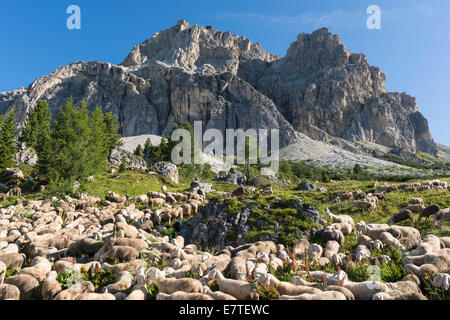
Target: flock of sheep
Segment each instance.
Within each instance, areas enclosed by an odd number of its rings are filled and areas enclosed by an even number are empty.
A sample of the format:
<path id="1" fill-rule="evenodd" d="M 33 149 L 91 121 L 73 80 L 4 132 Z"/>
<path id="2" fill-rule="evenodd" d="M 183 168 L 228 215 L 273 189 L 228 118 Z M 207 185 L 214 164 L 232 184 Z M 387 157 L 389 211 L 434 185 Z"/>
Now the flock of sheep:
<path id="1" fill-rule="evenodd" d="M 328 208 L 325 213 L 333 224 L 315 232 L 315 236 L 321 237 L 325 246 L 310 242 L 305 238 L 290 248 L 270 241 L 261 241 L 236 247 L 229 246 L 214 254 L 200 251 L 194 244 L 186 244 L 181 236 L 171 239 L 159 233 L 153 223 L 169 222 L 196 214 L 207 193 L 201 188 L 193 192 L 178 193 L 162 192 L 150 192 L 146 195 L 132 198 L 108 192 L 101 207 L 99 198 L 87 195 L 77 199 L 28 201 L 0 209 L 0 300 L 36 299 L 55 300 L 143 300 L 151 298 L 150 284 L 158 288 L 157 300 L 258 300 L 260 296 L 259 287 L 275 289 L 281 300 L 427 300 L 420 288 L 420 279 L 433 274 L 433 286 L 450 290 L 450 237 L 422 236 L 415 228 L 395 225 L 355 223 L 350 215 L 334 215 Z M 390 263 L 390 256 L 371 257 L 371 248 L 398 247 L 403 253 L 403 262 L 408 275 L 396 283 L 385 283 L 376 278 L 361 283 L 350 281 L 345 271 L 359 261 Z M 92 282 L 81 279 L 65 289 L 57 279 L 60 275 L 84 270 L 94 273 L 104 269 L 114 275 L 113 282 L 97 290 Z M 442 223 L 449 214 L 449 209 L 425 208 L 421 199 L 411 199 L 408 211 L 426 217 L 432 215 Z M 274 276 L 274 271 L 283 270 L 288 266 L 295 270 L 308 270 L 311 264 L 323 266 L 334 265 L 339 271 L 333 274 L 322 271 L 298 271 L 289 282 L 281 281 Z M 353 198 L 356 204 L 366 201 L 372 205 L 389 190 L 383 186 L 371 193 L 360 193 L 341 195 L 339 201 Z M 346 235 L 357 233 L 358 245 L 354 252 L 346 254 L 341 251 Z M 157 210 L 138 210 L 134 203 L 143 203 L 150 207 L 162 207 Z M 155 266 L 151 265 L 148 257 L 168 263 Z M 402 220 L 394 216 L 391 221 Z M 423 185 L 405 187 L 417 188 Z"/>

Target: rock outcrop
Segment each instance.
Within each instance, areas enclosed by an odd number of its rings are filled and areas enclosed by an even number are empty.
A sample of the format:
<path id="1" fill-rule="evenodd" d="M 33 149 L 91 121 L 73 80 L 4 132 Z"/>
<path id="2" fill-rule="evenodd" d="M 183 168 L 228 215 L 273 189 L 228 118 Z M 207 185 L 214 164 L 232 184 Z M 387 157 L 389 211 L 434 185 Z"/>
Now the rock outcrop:
<path id="1" fill-rule="evenodd" d="M 220 130 L 241 128 L 280 129 L 280 143 L 282 147 L 297 142 L 302 132 L 316 140 L 328 136 L 354 141 L 369 141 L 392 148 L 401 148 L 411 153 L 424 152 L 437 155 L 438 149 L 430 134 L 427 121 L 418 110 L 415 99 L 404 93 L 387 93 L 385 87 L 385 75 L 377 68 L 369 65 L 364 55 L 351 53 L 341 42 L 339 36 L 330 34 L 327 29 L 321 29 L 310 34 L 300 34 L 282 59 L 263 50 L 258 43 L 252 43 L 249 39 L 210 28 L 190 25 L 182 19 L 174 27 L 157 33 L 151 38 L 136 46 L 119 66 L 100 62 L 78 62 L 56 69 L 52 74 L 37 79 L 27 88 L 0 93 L 0 115 L 15 105 L 20 129 L 23 125 L 27 114 L 40 99 L 47 99 L 53 113 L 57 113 L 70 95 L 78 104 L 83 98 L 92 108 L 99 104 L 106 111 L 118 115 L 123 136 L 133 136 L 147 134 L 168 135 L 175 123 L 203 121 L 203 129 L 216 128 Z"/>
<path id="2" fill-rule="evenodd" d="M 174 183 L 178 183 L 179 181 L 178 170 L 176 165 L 172 163 L 162 161 L 155 163 L 152 165 L 156 172 L 165 177 Z"/>
<path id="3" fill-rule="evenodd" d="M 110 153 L 108 160 L 108 166 L 118 168 L 122 163 L 122 159 L 125 159 L 126 163 L 126 168 L 134 170 L 142 170 L 144 171 L 148 169 L 147 164 L 143 158 L 136 156 L 129 152 L 120 148 L 121 147 L 115 147 Z"/>
<path id="4" fill-rule="evenodd" d="M 275 102 L 279 109 L 295 129 L 315 139 L 320 139 L 323 131 L 332 136 L 343 138 L 352 141 L 364 141 L 376 143 L 393 148 L 399 147 L 413 153 L 420 151 L 437 154 L 437 147 L 430 134 L 427 121 L 419 111 L 414 98 L 404 93 L 387 93 L 385 87 L 385 75 L 376 67 L 369 65 L 364 54 L 353 54 L 343 45 L 339 36 L 329 33 L 325 27 L 310 34 L 300 34 L 295 42 L 291 44 L 285 57 L 272 63 L 257 82 L 253 82 L 254 86 Z"/>

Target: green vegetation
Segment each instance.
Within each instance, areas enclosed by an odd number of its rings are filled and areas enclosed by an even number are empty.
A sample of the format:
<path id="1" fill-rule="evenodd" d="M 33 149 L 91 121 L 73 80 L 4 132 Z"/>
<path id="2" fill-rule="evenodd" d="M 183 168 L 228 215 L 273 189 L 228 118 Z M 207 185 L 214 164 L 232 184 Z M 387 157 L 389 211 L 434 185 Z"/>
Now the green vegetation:
<path id="1" fill-rule="evenodd" d="M 428 167 L 424 165 L 420 164 L 416 162 L 411 161 L 389 153 L 385 153 L 382 158 L 388 161 L 403 165 L 414 168 L 421 169 L 428 169 Z"/>
<path id="2" fill-rule="evenodd" d="M 433 278 L 429 276 L 426 276 L 425 278 L 421 280 L 421 290 L 425 296 L 427 296 L 429 300 L 450 300 L 450 291 L 446 290 L 443 288 L 438 288 L 434 287 L 433 282 Z"/>
<path id="3" fill-rule="evenodd" d="M 82 101 L 80 106 L 75 106 L 71 97 L 62 108 L 59 114 L 55 116 L 54 121 L 50 125 L 51 113 L 46 101 L 40 101 L 28 116 L 27 121 L 21 140 L 25 142 L 31 147 L 35 149 L 39 159 L 36 170 L 40 175 L 45 176 L 50 183 L 49 190 L 61 192 L 71 192 L 73 184 L 76 180 L 81 180 L 91 175 L 97 174 L 105 171 L 107 158 L 111 149 L 116 145 L 120 145 L 120 136 L 117 132 L 119 127 L 116 118 L 110 113 L 104 114 L 98 105 L 93 112 L 89 111 L 86 103 Z"/>
<path id="4" fill-rule="evenodd" d="M 138 145 L 134 151 L 133 154 L 136 156 L 143 158 L 144 156 L 144 152 L 141 145 L 139 143 Z"/>
<path id="5" fill-rule="evenodd" d="M 15 162 L 14 157 L 17 151 L 17 148 L 14 134 L 16 129 L 15 124 L 15 112 L 14 107 L 11 111 L 4 116 L 0 116 L 0 171 L 1 171 L 9 167 L 13 167 Z"/>
<path id="6" fill-rule="evenodd" d="M 60 284 L 62 289 L 64 290 L 81 281 L 90 281 L 94 286 L 95 292 L 100 293 L 103 288 L 108 285 L 114 282 L 115 277 L 112 272 L 100 268 L 99 270 L 95 269 L 92 271 L 87 271 L 83 269 L 79 272 L 69 269 L 62 273 L 58 274 L 56 279 Z"/>

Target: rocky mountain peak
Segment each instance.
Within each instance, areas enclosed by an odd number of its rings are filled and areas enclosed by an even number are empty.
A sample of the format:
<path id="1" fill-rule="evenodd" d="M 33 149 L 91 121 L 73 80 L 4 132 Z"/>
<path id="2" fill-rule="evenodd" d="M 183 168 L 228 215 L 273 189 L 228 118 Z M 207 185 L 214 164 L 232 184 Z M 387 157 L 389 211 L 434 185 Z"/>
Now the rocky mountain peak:
<path id="1" fill-rule="evenodd" d="M 196 25 L 192 26 L 184 20 L 180 19 L 175 26 L 160 32 L 156 33 L 153 37 L 134 47 L 132 51 L 121 65 L 134 69 L 139 69 L 153 63 L 159 63 L 172 67 L 176 67 L 190 73 L 210 71 L 218 73 L 230 72 L 236 74 L 240 63 L 247 60 L 254 60 L 254 59 L 270 62 L 275 60 L 276 56 L 265 51 L 261 47 L 258 43 L 253 44 L 250 39 L 243 36 L 231 35 L 229 31 L 224 32 L 214 29 L 210 26 L 204 27 Z"/>
<path id="2" fill-rule="evenodd" d="M 105 111 L 116 114 L 121 124 L 121 133 L 125 136 L 170 134 L 173 125 L 201 120 L 206 128 L 228 129 L 279 128 L 282 147 L 295 142 L 303 133 L 314 139 L 327 142 L 342 139 L 351 142 L 368 142 L 394 149 L 402 149 L 410 153 L 425 152 L 435 155 L 439 151 L 429 132 L 428 122 L 419 111 L 414 98 L 404 93 L 390 93 L 386 91 L 385 82 L 386 78 L 379 68 L 370 65 L 363 54 L 352 53 L 342 42 L 339 36 L 323 28 L 308 34 L 301 32 L 282 58 L 267 52 L 244 36 L 233 35 L 229 32 L 217 30 L 210 26 L 191 25 L 181 18 L 174 26 L 159 32 L 135 47 L 119 66 L 108 63 L 80 61 L 57 69 L 49 75 L 36 79 L 28 88 L 0 93 L 0 115 L 16 106 L 19 128 L 24 124 L 27 114 L 40 99 L 46 99 L 53 113 L 57 113 L 68 97 L 72 96 L 77 104 L 83 99 L 91 106 L 101 105 Z"/>

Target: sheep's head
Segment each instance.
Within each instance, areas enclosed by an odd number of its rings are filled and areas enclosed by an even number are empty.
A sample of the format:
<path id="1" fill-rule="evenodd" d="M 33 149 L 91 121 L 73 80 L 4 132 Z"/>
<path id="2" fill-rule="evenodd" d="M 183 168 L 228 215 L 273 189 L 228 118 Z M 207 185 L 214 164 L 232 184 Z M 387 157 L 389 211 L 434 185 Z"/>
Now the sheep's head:
<path id="1" fill-rule="evenodd" d="M 292 283 L 296 285 L 302 285 L 307 286 L 308 284 L 309 283 L 300 277 L 298 276 L 293 276 L 290 281 Z"/>
<path id="2" fill-rule="evenodd" d="M 156 274 L 161 271 L 160 270 L 154 267 L 152 267 L 148 269 L 146 275 L 148 279 L 155 280 Z"/>
<path id="3" fill-rule="evenodd" d="M 220 271 L 216 269 L 214 269 L 210 271 L 207 276 L 208 280 L 215 280 L 219 278 L 220 276 Z"/>
<path id="4" fill-rule="evenodd" d="M 372 296 L 372 300 L 387 300 L 385 299 L 386 293 L 384 292 L 381 292 L 377 293 Z"/>
<path id="5" fill-rule="evenodd" d="M 137 272 L 136 279 L 137 284 L 142 286 L 146 284 L 145 268 L 141 267 L 142 268 L 139 268 Z"/>
<path id="6" fill-rule="evenodd" d="M 251 274 L 255 268 L 257 263 L 257 260 L 253 258 L 249 258 L 245 261 L 245 265 L 248 273 Z"/>
<path id="7" fill-rule="evenodd" d="M 258 279 L 257 282 L 259 284 L 266 285 L 264 286 L 269 286 L 270 284 L 270 276 L 267 274 L 261 274 Z"/>
<path id="8" fill-rule="evenodd" d="M 270 262 L 270 260 L 268 256 L 265 252 L 261 252 L 261 251 L 256 254 L 256 258 L 258 262 L 266 263 L 266 264 Z"/>
<path id="9" fill-rule="evenodd" d="M 347 275 L 343 270 L 340 270 L 330 277 L 329 282 L 332 282 L 337 284 L 340 286 L 344 286 L 348 280 L 348 276 Z"/>
<path id="10" fill-rule="evenodd" d="M 180 268 L 182 265 L 182 261 L 178 258 L 176 258 L 172 260 L 170 266 L 176 270 Z"/>
<path id="11" fill-rule="evenodd" d="M 207 294 L 212 293 L 211 289 L 206 285 L 204 283 L 203 288 L 203 294 Z M 200 280 L 201 282 L 201 279 Z"/>
<path id="12" fill-rule="evenodd" d="M 368 230 L 368 226 L 366 225 L 364 221 L 360 221 L 360 222 L 356 224 L 356 230 L 363 233 L 364 234 L 366 234 Z"/>
<path id="13" fill-rule="evenodd" d="M 282 250 L 284 251 L 280 251 L 278 254 L 278 258 L 279 258 L 284 262 L 290 261 L 289 260 L 290 258 L 286 251 Z"/>
<path id="14" fill-rule="evenodd" d="M 177 259 L 181 258 L 182 254 L 183 254 L 182 249 L 178 248 L 173 249 L 170 253 L 171 257 L 174 258 L 179 258 Z"/>
<path id="15" fill-rule="evenodd" d="M 450 286 L 450 275 L 441 273 L 436 275 L 433 280 L 433 285 L 437 288 L 442 288 L 442 286 L 445 290 L 449 290 Z"/>

